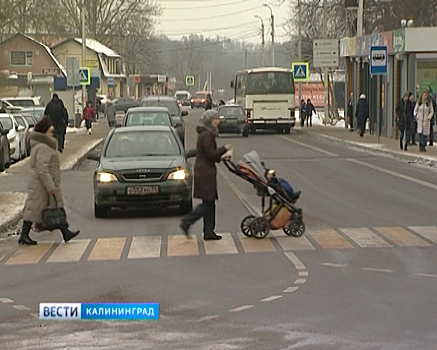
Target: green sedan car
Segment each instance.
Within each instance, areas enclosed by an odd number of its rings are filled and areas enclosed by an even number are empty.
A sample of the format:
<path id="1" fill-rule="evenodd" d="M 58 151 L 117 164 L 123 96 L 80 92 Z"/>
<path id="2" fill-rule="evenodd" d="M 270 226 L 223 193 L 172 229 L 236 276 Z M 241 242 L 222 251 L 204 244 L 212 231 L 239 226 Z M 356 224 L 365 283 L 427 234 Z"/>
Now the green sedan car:
<path id="1" fill-rule="evenodd" d="M 193 177 L 188 158 L 195 155 L 195 150 L 186 153 L 174 127 L 168 126 L 136 126 L 131 127 L 116 128 L 111 131 L 105 140 L 101 154 L 89 153 L 88 159 L 97 160 L 98 164 L 94 174 L 94 188 L 95 218 L 107 217 L 112 208 L 128 209 L 133 208 L 146 208 L 165 207 L 178 205 L 183 213 L 192 211 L 192 189 Z"/>

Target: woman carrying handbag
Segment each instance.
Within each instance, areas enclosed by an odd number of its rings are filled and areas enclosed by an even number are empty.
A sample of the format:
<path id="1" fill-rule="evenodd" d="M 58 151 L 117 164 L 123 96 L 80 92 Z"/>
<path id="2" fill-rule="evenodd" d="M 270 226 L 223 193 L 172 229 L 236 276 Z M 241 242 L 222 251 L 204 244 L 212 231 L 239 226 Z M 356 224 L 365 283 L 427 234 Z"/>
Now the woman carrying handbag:
<path id="1" fill-rule="evenodd" d="M 49 230 L 60 229 L 65 242 L 67 242 L 79 234 L 79 231 L 70 231 L 67 223 L 61 195 L 60 182 L 61 177 L 59 156 L 57 150 L 57 142 L 54 136 L 54 127 L 48 116 L 45 116 L 41 121 L 36 124 L 34 130 L 30 135 L 30 144 L 32 149 L 30 160 L 31 174 L 29 184 L 29 192 L 25 204 L 23 216 L 23 226 L 19 241 L 19 244 L 28 245 L 34 245 L 38 243 L 28 236 L 34 222 L 40 228 Z"/>

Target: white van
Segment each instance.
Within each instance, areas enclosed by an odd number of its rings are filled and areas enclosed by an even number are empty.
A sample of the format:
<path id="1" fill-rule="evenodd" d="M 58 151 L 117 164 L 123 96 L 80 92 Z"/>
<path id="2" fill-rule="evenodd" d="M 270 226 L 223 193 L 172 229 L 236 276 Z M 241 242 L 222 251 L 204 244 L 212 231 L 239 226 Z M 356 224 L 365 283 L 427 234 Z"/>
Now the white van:
<path id="1" fill-rule="evenodd" d="M 5 98 L 0 98 L 0 105 L 3 101 L 8 107 L 28 107 L 41 106 L 40 97 L 3 97 Z"/>

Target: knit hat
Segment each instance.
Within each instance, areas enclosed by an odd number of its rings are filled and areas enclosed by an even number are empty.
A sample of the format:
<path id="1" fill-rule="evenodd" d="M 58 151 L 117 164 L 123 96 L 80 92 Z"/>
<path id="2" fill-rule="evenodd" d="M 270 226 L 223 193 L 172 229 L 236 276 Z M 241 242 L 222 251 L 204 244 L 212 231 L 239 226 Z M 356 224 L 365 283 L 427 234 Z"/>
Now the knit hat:
<path id="1" fill-rule="evenodd" d="M 213 110 L 209 110 L 205 112 L 204 112 L 201 118 L 200 119 L 200 124 L 208 128 L 211 128 L 212 126 L 212 122 L 213 120 L 218 118 L 219 116 L 217 111 Z"/>
<path id="2" fill-rule="evenodd" d="M 42 133 L 46 133 L 53 124 L 51 120 L 48 116 L 45 116 L 35 125 L 34 130 L 34 131 Z"/>
<path id="3" fill-rule="evenodd" d="M 366 95 L 365 94 L 361 94 L 360 97 L 360 99 L 366 99 Z"/>

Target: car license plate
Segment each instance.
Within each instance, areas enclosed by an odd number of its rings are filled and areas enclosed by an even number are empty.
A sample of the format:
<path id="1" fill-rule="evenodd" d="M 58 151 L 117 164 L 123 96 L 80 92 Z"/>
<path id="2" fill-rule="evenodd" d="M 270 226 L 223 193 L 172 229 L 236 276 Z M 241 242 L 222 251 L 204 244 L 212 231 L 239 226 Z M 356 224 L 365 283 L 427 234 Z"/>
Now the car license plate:
<path id="1" fill-rule="evenodd" d="M 159 192 L 159 186 L 137 186 L 133 187 L 127 187 L 127 194 L 130 195 L 147 195 L 158 194 Z"/>

